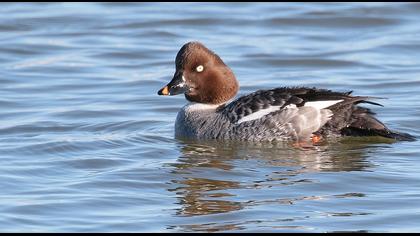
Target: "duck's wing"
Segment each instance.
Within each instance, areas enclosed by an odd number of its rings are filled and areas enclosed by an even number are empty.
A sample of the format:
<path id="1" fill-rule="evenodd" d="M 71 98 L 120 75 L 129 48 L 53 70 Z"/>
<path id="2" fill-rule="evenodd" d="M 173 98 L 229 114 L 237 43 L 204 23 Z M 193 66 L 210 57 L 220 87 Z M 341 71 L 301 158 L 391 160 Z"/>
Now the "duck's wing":
<path id="1" fill-rule="evenodd" d="M 329 90 L 303 87 L 282 87 L 269 90 L 259 90 L 253 93 L 241 97 L 222 107 L 217 110 L 227 116 L 232 123 L 239 123 L 257 119 L 269 114 L 283 110 L 291 107 L 290 105 L 298 107 L 308 106 L 321 109 L 340 103 L 350 103 L 367 97 L 356 97 L 350 96 L 351 92 L 340 93 Z"/>
<path id="2" fill-rule="evenodd" d="M 337 111 L 346 113 L 345 106 L 367 101 L 367 97 L 358 97 L 350 96 L 351 92 L 340 93 L 329 90 L 303 87 L 294 87 L 292 88 L 284 87 L 268 90 L 260 90 L 245 96 L 239 98 L 218 110 L 234 124 L 238 127 L 238 132 L 244 133 L 245 130 L 250 133 L 259 134 L 263 136 L 279 136 L 290 137 L 294 139 L 300 139 L 309 138 L 311 134 L 319 130 L 337 114 L 329 108 L 333 107 L 337 107 Z M 348 112 L 343 119 L 346 120 L 350 118 L 352 112 Z M 335 121 L 339 122 L 341 121 L 338 117 Z"/>

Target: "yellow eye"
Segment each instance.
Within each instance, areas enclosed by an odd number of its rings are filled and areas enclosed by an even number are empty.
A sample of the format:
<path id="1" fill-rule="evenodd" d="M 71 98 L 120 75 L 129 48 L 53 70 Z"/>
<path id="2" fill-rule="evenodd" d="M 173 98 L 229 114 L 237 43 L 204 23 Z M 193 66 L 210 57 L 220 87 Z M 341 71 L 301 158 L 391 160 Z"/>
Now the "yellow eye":
<path id="1" fill-rule="evenodd" d="M 196 67 L 196 71 L 198 72 L 202 72 L 204 69 L 205 68 L 201 65 L 200 65 Z"/>

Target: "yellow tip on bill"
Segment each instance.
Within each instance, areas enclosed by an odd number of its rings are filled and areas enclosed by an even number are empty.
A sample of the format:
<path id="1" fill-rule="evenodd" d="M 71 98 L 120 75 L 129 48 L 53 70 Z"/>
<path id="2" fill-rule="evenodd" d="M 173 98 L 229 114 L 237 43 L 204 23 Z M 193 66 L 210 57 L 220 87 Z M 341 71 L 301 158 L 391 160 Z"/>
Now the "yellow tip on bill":
<path id="1" fill-rule="evenodd" d="M 165 86 L 162 90 L 162 94 L 165 95 L 169 95 L 169 91 L 168 86 Z"/>

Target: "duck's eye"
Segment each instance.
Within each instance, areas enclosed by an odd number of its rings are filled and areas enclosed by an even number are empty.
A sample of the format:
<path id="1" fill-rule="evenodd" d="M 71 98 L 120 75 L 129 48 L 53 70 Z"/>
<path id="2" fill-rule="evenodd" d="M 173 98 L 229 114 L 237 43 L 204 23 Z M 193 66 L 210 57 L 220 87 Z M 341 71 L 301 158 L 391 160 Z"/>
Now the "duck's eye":
<path id="1" fill-rule="evenodd" d="M 201 65 L 200 65 L 196 67 L 196 71 L 198 72 L 202 72 L 204 69 L 205 68 Z"/>

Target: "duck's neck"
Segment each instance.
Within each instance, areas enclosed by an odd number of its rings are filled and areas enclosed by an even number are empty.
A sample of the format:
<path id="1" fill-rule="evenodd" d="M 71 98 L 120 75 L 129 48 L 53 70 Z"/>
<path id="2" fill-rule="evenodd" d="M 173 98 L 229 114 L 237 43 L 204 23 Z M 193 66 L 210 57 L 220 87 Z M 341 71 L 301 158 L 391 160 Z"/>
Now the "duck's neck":
<path id="1" fill-rule="evenodd" d="M 198 111 L 206 111 L 215 110 L 220 106 L 226 103 L 216 104 L 209 104 L 193 102 L 189 102 L 189 103 L 185 105 L 184 109 L 187 111 L 191 112 Z"/>

